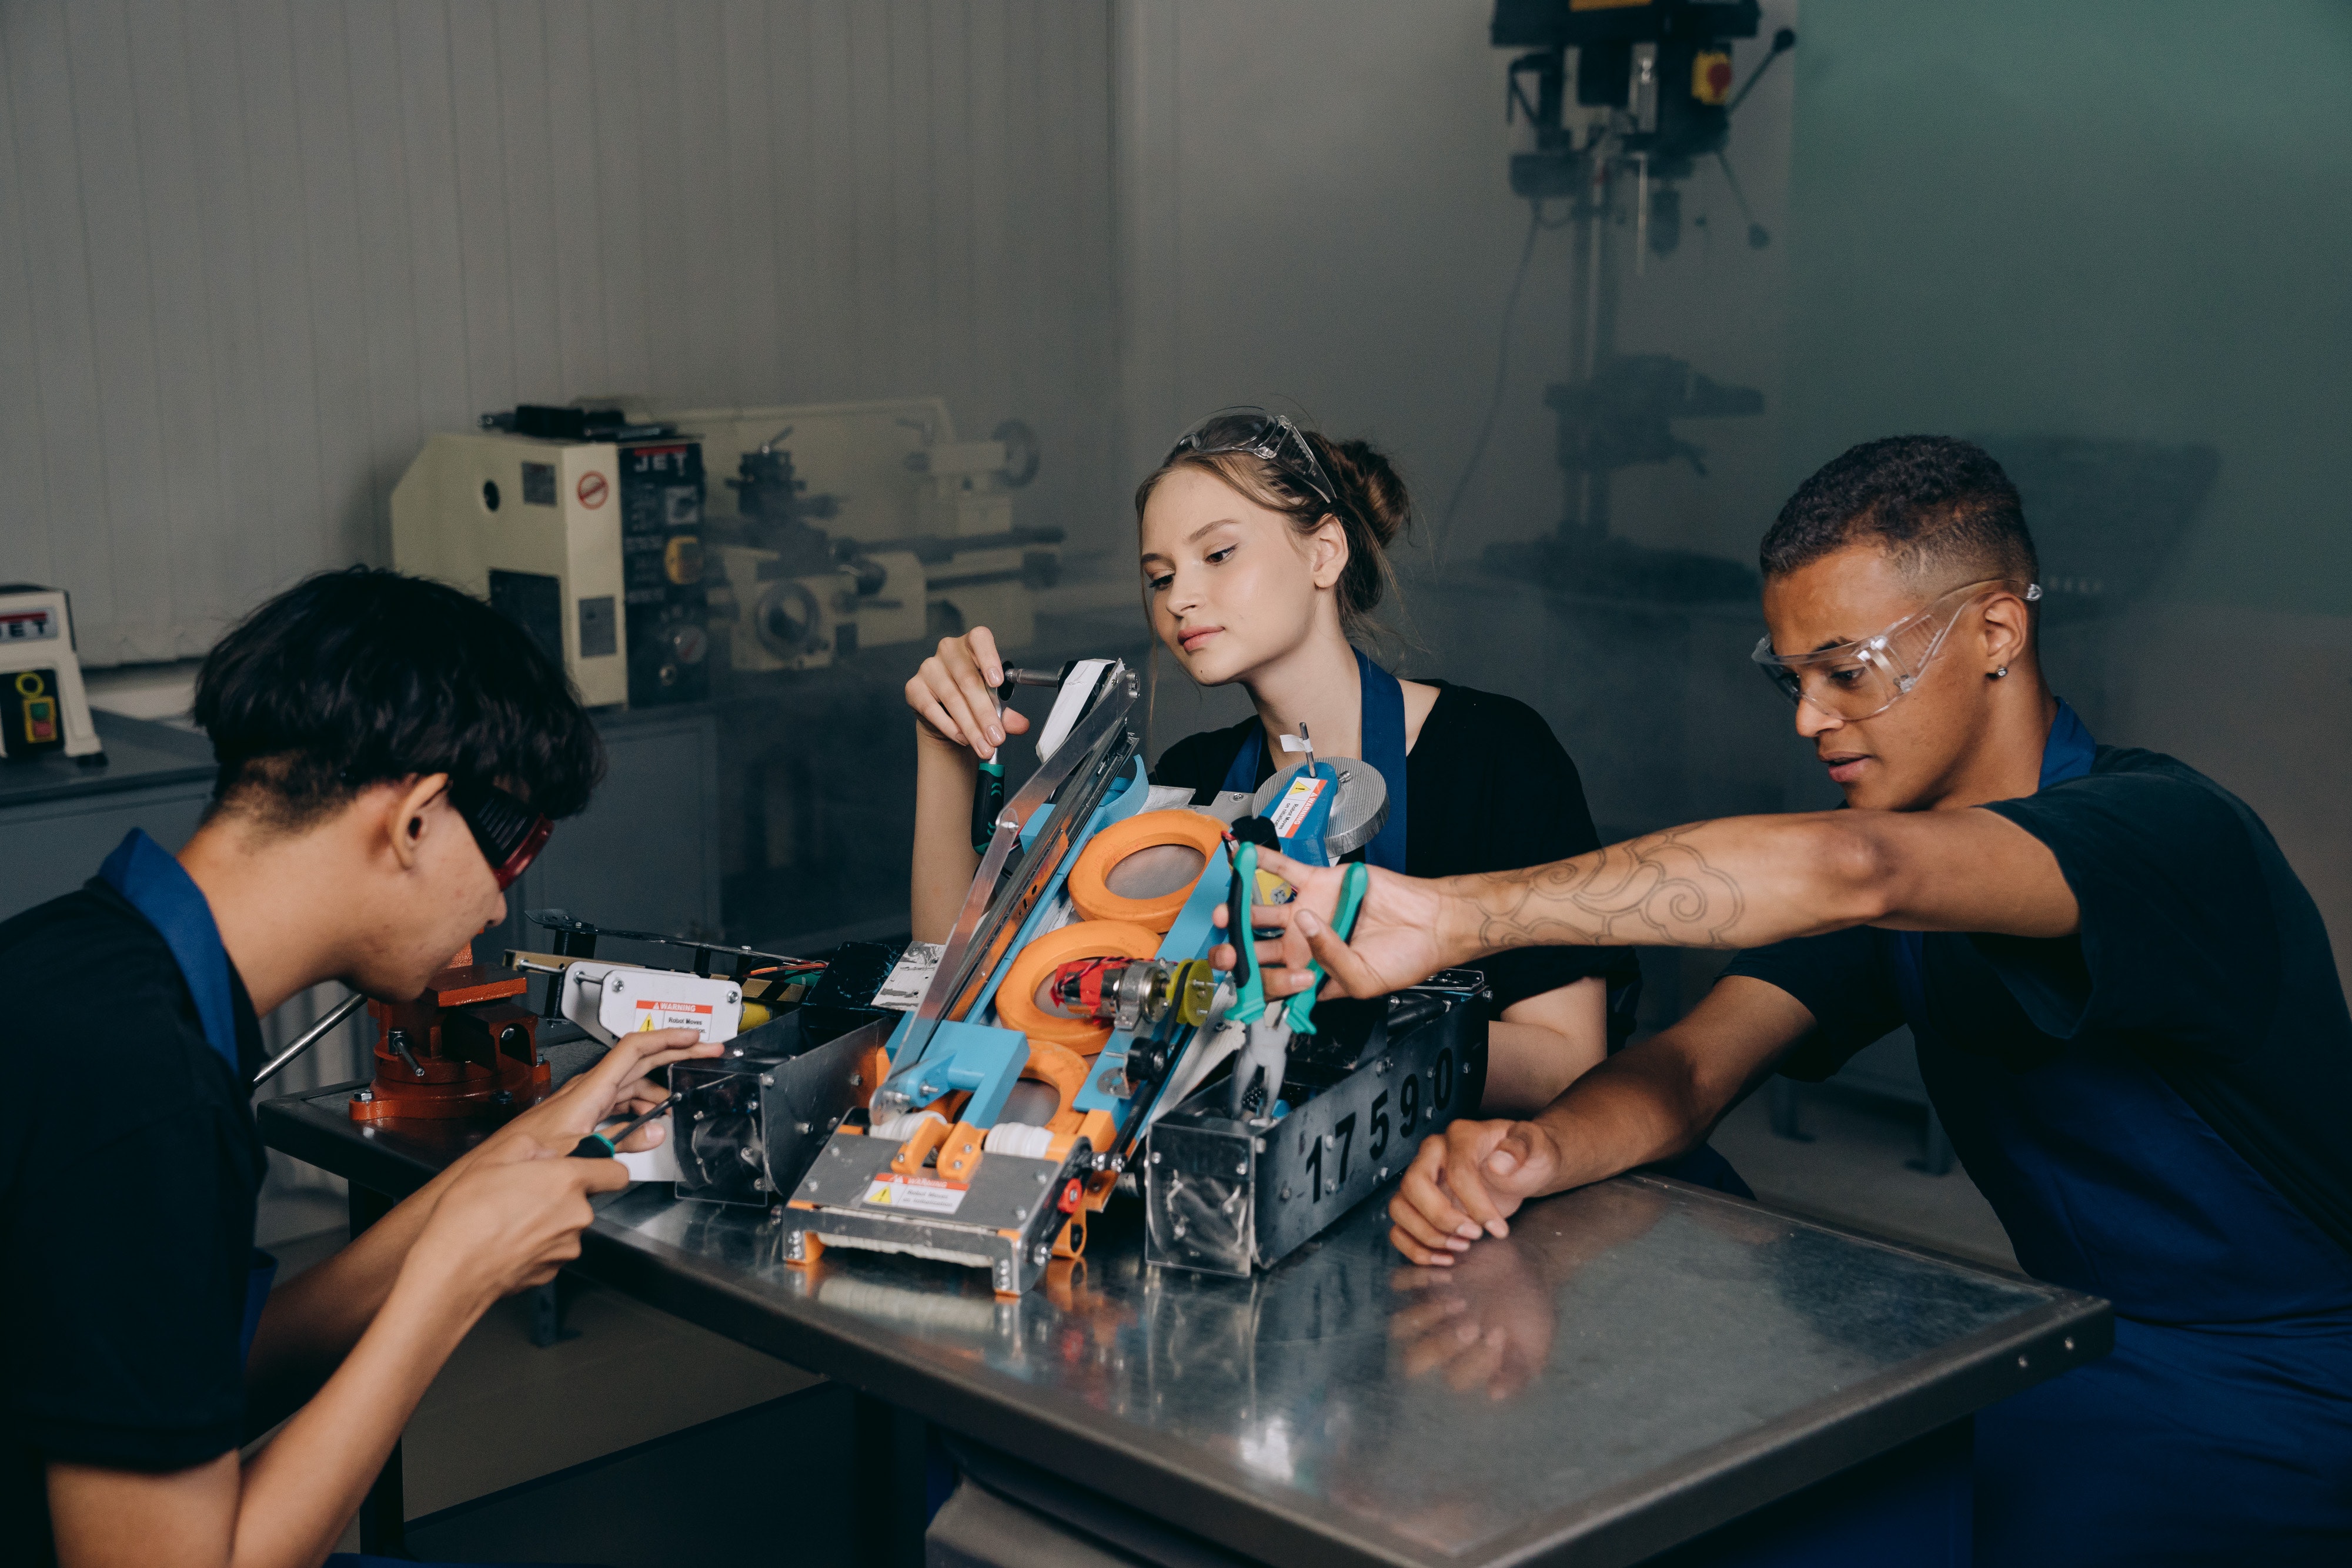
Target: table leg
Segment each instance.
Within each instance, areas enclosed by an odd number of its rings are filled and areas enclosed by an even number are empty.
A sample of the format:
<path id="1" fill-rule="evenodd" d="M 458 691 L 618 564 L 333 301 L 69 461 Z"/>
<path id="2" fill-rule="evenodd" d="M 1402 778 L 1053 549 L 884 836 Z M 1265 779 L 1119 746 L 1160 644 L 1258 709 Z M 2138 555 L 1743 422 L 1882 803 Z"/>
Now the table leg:
<path id="1" fill-rule="evenodd" d="M 921 1568 L 925 1556 L 924 1537 L 927 1525 L 928 1442 L 924 1421 L 911 1413 L 862 1393 L 856 1395 L 853 1412 L 855 1466 L 854 1519 L 857 1536 L 856 1561 L 860 1568 Z"/>
<path id="2" fill-rule="evenodd" d="M 373 1555 L 404 1556 L 404 1500 L 402 1473 L 402 1448 L 396 1440 L 361 1507 L 359 1520 L 362 1552 Z M 348 1186 L 349 1232 L 354 1238 L 393 1208 L 396 1200 L 354 1183 Z"/>
<path id="3" fill-rule="evenodd" d="M 1812 1142 L 1811 1135 L 1802 1130 L 1799 1086 L 1794 1082 L 1776 1075 L 1769 1084 L 1768 1096 L 1771 1131 L 1779 1136 L 1799 1142 Z"/>
<path id="4" fill-rule="evenodd" d="M 1955 1153 L 1947 1131 L 1938 1114 L 1931 1105 L 1927 1111 L 1922 1155 L 1918 1160 L 1908 1162 L 1912 1168 L 1935 1176 L 1948 1175 L 1954 1164 Z"/>

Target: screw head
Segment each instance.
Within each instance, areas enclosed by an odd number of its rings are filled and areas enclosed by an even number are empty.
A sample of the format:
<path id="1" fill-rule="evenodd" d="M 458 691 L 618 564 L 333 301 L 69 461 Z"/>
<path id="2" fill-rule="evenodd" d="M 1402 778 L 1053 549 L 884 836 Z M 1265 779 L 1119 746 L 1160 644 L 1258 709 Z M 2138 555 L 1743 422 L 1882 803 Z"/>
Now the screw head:
<path id="1" fill-rule="evenodd" d="M 2073 1336 L 2068 1336 L 2063 1341 L 2064 1350 L 2070 1353 L 2076 1349 L 2075 1341 Z"/>
<path id="2" fill-rule="evenodd" d="M 805 1135 L 812 1132 L 813 1126 L 809 1122 L 800 1122 L 795 1124 L 796 1131 L 801 1134 Z"/>
<path id="3" fill-rule="evenodd" d="M 1237 1176 L 1246 1176 L 1249 1168 L 1247 1163 L 1244 1162 L 1235 1166 Z"/>
<path id="4" fill-rule="evenodd" d="M 850 1085 L 854 1087 L 863 1087 L 862 1073 L 852 1073 L 849 1079 Z"/>
<path id="5" fill-rule="evenodd" d="M 1292 1189 L 1286 1185 L 1280 1188 L 1279 1197 L 1280 1201 L 1288 1201 L 1292 1196 Z"/>
<path id="6" fill-rule="evenodd" d="M 774 1080 L 772 1074 L 763 1074 L 759 1081 L 763 1087 L 773 1087 Z"/>
<path id="7" fill-rule="evenodd" d="M 608 977 L 607 984 L 607 988 L 612 991 L 617 993 L 625 992 L 626 988 L 623 977 L 617 974 Z"/>
<path id="8" fill-rule="evenodd" d="M 372 1089 L 363 1087 L 352 1097 L 354 1102 L 362 1103 L 372 1103 L 374 1098 Z"/>
<path id="9" fill-rule="evenodd" d="M 2029 1358 L 2026 1354 L 2020 1354 L 2017 1359 L 2017 1365 L 2020 1370 L 2027 1370 L 2030 1364 Z"/>

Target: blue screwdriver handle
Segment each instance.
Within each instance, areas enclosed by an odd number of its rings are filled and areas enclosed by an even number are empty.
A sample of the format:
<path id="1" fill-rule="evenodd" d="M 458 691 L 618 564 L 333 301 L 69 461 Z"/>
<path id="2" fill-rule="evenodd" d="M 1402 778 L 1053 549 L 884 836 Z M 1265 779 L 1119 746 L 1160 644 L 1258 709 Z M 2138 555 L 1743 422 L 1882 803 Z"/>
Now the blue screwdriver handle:
<path id="1" fill-rule="evenodd" d="M 1363 900 L 1368 883 L 1368 869 L 1362 862 L 1349 863 L 1344 870 L 1340 899 L 1330 928 L 1343 942 L 1350 936 Z M 1319 961 L 1309 963 L 1310 984 L 1289 998 L 1289 1025 L 1294 1034 L 1311 1034 L 1317 1031 L 1310 1014 L 1325 972 Z"/>

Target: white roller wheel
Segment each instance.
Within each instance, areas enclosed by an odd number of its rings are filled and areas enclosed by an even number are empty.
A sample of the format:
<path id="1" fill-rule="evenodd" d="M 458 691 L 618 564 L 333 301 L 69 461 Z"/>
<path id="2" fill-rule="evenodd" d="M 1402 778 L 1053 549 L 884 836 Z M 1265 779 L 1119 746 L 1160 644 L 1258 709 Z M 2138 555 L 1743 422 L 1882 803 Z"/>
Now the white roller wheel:
<path id="1" fill-rule="evenodd" d="M 873 1125 L 869 1135 L 897 1143 L 903 1143 L 915 1134 L 926 1121 L 936 1122 L 943 1125 L 948 1125 L 946 1117 L 936 1110 L 926 1110 L 907 1113 Z"/>
<path id="2" fill-rule="evenodd" d="M 1002 1124 L 989 1130 L 982 1147 L 986 1153 L 1010 1155 L 1022 1157 L 1043 1159 L 1046 1157 L 1053 1135 L 1050 1128 L 1021 1124 Z"/>

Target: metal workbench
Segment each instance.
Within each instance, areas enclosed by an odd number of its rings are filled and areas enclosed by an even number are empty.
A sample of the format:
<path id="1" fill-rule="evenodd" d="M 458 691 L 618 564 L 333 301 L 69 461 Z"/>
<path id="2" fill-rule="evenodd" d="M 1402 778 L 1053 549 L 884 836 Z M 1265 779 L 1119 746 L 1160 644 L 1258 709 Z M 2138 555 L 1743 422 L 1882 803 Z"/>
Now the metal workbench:
<path id="1" fill-rule="evenodd" d="M 1087 1264 L 1015 1301 L 995 1299 L 979 1272 L 911 1259 L 830 1251 L 814 1273 L 780 1261 L 780 1228 L 761 1210 L 673 1200 L 666 1186 L 642 1186 L 603 1201 L 577 1267 L 601 1282 L 1065 1478 L 1252 1561 L 1288 1564 L 1632 1563 L 1933 1432 L 2109 1348 L 2106 1303 L 1662 1180 L 1625 1176 L 1528 1206 L 1507 1242 L 1483 1241 L 1453 1271 L 1404 1269 L 1388 1247 L 1382 1204 L 1368 1203 L 1269 1274 L 1246 1281 L 1145 1269 L 1134 1229 L 1099 1222 Z M 258 1113 L 267 1143 L 388 1197 L 405 1194 L 478 1135 L 451 1123 L 350 1123 L 344 1087 L 267 1102 Z"/>

